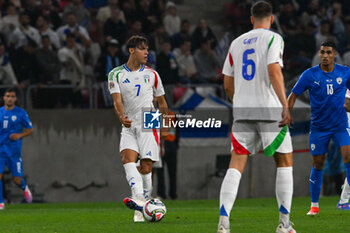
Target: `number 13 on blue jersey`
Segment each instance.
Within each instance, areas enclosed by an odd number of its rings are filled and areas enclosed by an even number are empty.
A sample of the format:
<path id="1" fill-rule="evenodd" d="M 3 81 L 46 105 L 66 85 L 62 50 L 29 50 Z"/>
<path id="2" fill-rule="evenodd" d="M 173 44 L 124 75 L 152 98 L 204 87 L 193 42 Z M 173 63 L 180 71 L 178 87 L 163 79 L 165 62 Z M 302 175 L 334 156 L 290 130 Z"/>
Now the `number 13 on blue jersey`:
<path id="1" fill-rule="evenodd" d="M 255 75 L 256 67 L 254 60 L 248 58 L 250 57 L 247 57 L 251 54 L 255 53 L 255 50 L 253 49 L 248 49 L 243 52 L 242 73 L 244 79 L 248 80 L 248 81 L 253 79 Z M 250 74 L 248 74 L 248 67 L 250 67 Z"/>

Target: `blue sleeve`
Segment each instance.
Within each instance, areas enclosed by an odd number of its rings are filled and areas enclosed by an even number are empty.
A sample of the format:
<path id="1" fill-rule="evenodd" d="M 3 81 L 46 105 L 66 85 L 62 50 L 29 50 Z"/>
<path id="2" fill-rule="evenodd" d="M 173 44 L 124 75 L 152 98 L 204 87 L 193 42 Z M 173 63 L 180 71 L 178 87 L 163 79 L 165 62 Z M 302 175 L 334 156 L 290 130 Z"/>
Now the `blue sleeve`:
<path id="1" fill-rule="evenodd" d="M 26 111 L 24 109 L 22 112 L 22 118 L 21 123 L 23 127 L 27 129 L 32 129 L 32 127 L 33 129 L 32 124 Z"/>
<path id="2" fill-rule="evenodd" d="M 309 89 L 309 72 L 307 71 L 305 71 L 300 77 L 296 84 L 295 85 L 292 90 L 292 92 L 298 96 L 303 93 L 306 89 Z"/>

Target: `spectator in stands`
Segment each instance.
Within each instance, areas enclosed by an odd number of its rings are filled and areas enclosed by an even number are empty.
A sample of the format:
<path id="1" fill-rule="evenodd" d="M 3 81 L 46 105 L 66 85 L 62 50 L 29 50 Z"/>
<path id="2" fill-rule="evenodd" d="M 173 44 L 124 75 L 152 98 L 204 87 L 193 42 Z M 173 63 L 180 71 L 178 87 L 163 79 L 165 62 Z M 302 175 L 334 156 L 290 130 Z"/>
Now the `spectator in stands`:
<path id="1" fill-rule="evenodd" d="M 33 84 L 37 83 L 38 77 L 38 66 L 35 54 L 36 50 L 38 46 L 34 41 L 35 40 L 28 40 L 28 42 L 15 51 L 14 52 L 12 56 L 12 63 L 19 85 L 20 88 L 23 88 L 31 84 Z"/>
<path id="2" fill-rule="evenodd" d="M 311 22 L 303 27 L 303 32 L 299 33 L 292 37 L 293 39 L 290 40 L 290 45 L 288 46 L 289 50 L 290 60 L 290 65 L 289 70 L 294 73 L 299 74 L 311 66 L 312 59 L 316 52 L 316 43 L 314 35 L 315 27 Z"/>
<path id="3" fill-rule="evenodd" d="M 106 22 L 104 25 L 103 29 L 103 33 L 106 39 L 108 40 L 113 39 L 111 38 L 115 39 L 120 42 L 118 43 L 124 44 L 127 38 L 128 29 L 126 25 L 120 18 L 120 9 L 118 8 L 115 8 L 111 9 L 111 13 L 112 12 L 111 16 Z"/>
<path id="4" fill-rule="evenodd" d="M 284 5 L 279 18 L 279 23 L 281 24 L 284 35 L 288 37 L 301 33 L 301 25 L 299 19 L 299 15 L 298 17 L 297 12 L 293 4 L 291 3 L 287 3 Z"/>
<path id="5" fill-rule="evenodd" d="M 84 7 L 83 0 L 71 0 L 71 4 L 70 2 L 65 8 L 63 13 L 64 15 L 62 16 L 66 19 L 68 24 L 68 20 L 67 15 L 71 12 L 75 12 L 76 18 L 76 22 L 77 24 L 86 28 L 89 28 L 91 23 L 90 15 L 88 10 Z"/>
<path id="6" fill-rule="evenodd" d="M 169 36 L 173 36 L 175 34 L 180 32 L 181 19 L 180 18 L 177 14 L 177 9 L 175 3 L 174 3 L 170 1 L 166 4 L 167 13 L 163 19 L 163 23 L 165 28 L 165 30 Z"/>
<path id="7" fill-rule="evenodd" d="M 338 44 L 338 41 L 335 36 L 333 36 L 330 32 L 330 21 L 326 20 L 322 20 L 320 28 L 320 31 L 315 35 L 316 43 L 316 48 L 320 48 L 321 44 L 325 41 L 331 41 L 337 44 Z"/>
<path id="8" fill-rule="evenodd" d="M 108 5 L 104 7 L 102 7 L 98 10 L 96 18 L 98 20 L 99 26 L 101 29 L 102 30 L 104 25 L 107 20 L 107 19 L 111 18 L 112 12 L 115 9 L 119 9 L 119 20 L 123 22 L 125 25 L 126 21 L 125 16 L 123 11 L 120 8 L 119 4 L 119 0 L 108 0 Z"/>
<path id="9" fill-rule="evenodd" d="M 127 1 L 122 1 L 121 4 L 121 9 L 123 10 L 125 17 L 129 20 L 126 23 L 129 28 L 130 28 L 132 24 L 136 19 L 137 21 L 137 12 L 136 1 L 134 0 L 131 0 Z"/>
<path id="10" fill-rule="evenodd" d="M 78 106 L 81 100 L 81 95 L 80 90 L 84 85 L 85 81 L 84 70 L 84 66 L 83 53 L 80 48 L 76 43 L 76 37 L 74 33 L 68 33 L 66 36 L 66 45 L 58 51 L 58 57 L 60 61 L 61 65 L 60 80 L 60 84 L 67 85 L 73 85 L 77 87 L 71 90 L 61 91 L 60 100 L 60 104 L 64 106 L 69 106 L 70 103 L 74 106 Z"/>
<path id="11" fill-rule="evenodd" d="M 194 51 L 199 48 L 200 48 L 201 41 L 208 40 L 210 41 L 211 48 L 214 49 L 217 44 L 217 39 L 210 27 L 208 27 L 207 21 L 204 19 L 200 19 L 199 24 L 194 31 L 192 35 L 192 51 Z"/>
<path id="12" fill-rule="evenodd" d="M 66 14 L 66 20 L 67 24 L 62 26 L 58 28 L 57 33 L 63 46 L 65 42 L 67 33 L 68 34 L 74 34 L 77 40 L 76 42 L 82 46 L 89 47 L 91 43 L 91 40 L 87 31 L 84 27 L 78 25 L 77 22 L 76 16 L 74 12 L 71 12 Z"/>
<path id="13" fill-rule="evenodd" d="M 145 34 L 143 32 L 142 25 L 141 21 L 137 20 L 133 22 L 132 25 L 132 26 L 128 32 L 129 36 L 128 34 L 128 38 L 134 35 L 141 35 Z"/>
<path id="14" fill-rule="evenodd" d="M 126 57 L 122 54 L 120 50 L 119 43 L 116 39 L 113 39 L 108 42 L 107 43 L 107 47 L 106 51 L 102 53 L 98 60 L 95 70 L 95 73 L 97 73 L 97 78 L 96 80 L 99 84 L 101 88 L 104 102 L 104 107 L 112 107 L 113 105 L 113 101 L 109 92 L 108 87 L 108 78 L 107 76 L 110 71 L 114 68 L 120 66 L 127 61 Z"/>
<path id="15" fill-rule="evenodd" d="M 160 21 L 160 16 L 158 15 L 151 9 L 149 0 L 140 0 L 137 9 L 137 14 L 136 14 L 138 21 L 139 19 L 142 23 L 142 26 L 143 32 L 147 34 L 152 32 L 154 31 L 156 26 Z"/>
<path id="16" fill-rule="evenodd" d="M 14 72 L 10 61 L 9 56 L 6 51 L 4 41 L 0 41 L 0 84 L 3 85 L 14 85 L 18 84 L 17 79 Z"/>
<path id="17" fill-rule="evenodd" d="M 311 0 L 307 6 L 307 9 L 302 12 L 301 19 L 300 21 L 305 25 L 306 25 L 311 22 L 312 23 L 318 27 L 320 26 L 321 20 L 322 20 L 324 16 L 322 14 L 321 8 L 319 4 L 319 0 Z"/>
<path id="18" fill-rule="evenodd" d="M 249 20 L 250 16 L 250 10 L 252 5 L 251 1 L 241 0 L 235 0 L 228 3 L 226 3 L 224 7 L 225 11 L 225 15 L 226 23 L 231 30 L 233 30 L 235 35 L 239 35 L 243 33 L 248 31 L 251 27 L 251 24 Z"/>
<path id="19" fill-rule="evenodd" d="M 27 43 L 35 44 L 35 48 L 36 47 L 41 44 L 41 39 L 38 30 L 33 27 L 29 25 L 30 21 L 29 16 L 26 12 L 22 12 L 20 16 L 20 26 L 16 28 L 12 34 L 11 34 L 8 44 L 9 42 L 9 47 L 13 48 L 13 47 L 17 50 L 23 46 L 29 44 Z"/>
<path id="20" fill-rule="evenodd" d="M 162 48 L 161 52 L 157 54 L 157 62 L 156 64 L 157 70 L 159 74 L 162 79 L 162 82 L 164 85 L 169 84 L 175 84 L 179 82 L 177 65 L 173 54 L 171 51 L 171 46 L 170 41 L 163 41 L 162 44 Z"/>
<path id="21" fill-rule="evenodd" d="M 56 51 L 61 47 L 59 38 L 56 32 L 51 29 L 50 26 L 50 19 L 46 16 L 39 16 L 37 19 L 36 25 L 37 29 L 38 27 L 39 33 L 42 37 L 45 35 L 49 36 L 50 42 L 50 46 L 53 46 L 54 50 L 56 50 Z"/>
<path id="22" fill-rule="evenodd" d="M 194 83 L 198 82 L 197 79 L 198 78 L 197 71 L 193 56 L 192 57 L 191 46 L 191 41 L 189 40 L 183 40 L 181 43 L 180 48 L 178 48 L 174 49 L 173 53 L 178 66 L 178 74 L 180 82 L 185 84 L 188 83 Z"/>
<path id="23" fill-rule="evenodd" d="M 30 21 L 30 25 L 34 27 L 36 22 L 36 20 L 39 14 L 39 10 L 38 8 L 37 1 L 35 0 L 26 0 L 21 2 L 25 3 L 23 5 L 23 9 L 25 10 L 29 17 Z"/>
<path id="24" fill-rule="evenodd" d="M 211 41 L 208 39 L 204 39 L 200 44 L 200 49 L 197 49 L 195 53 L 194 54 L 194 58 L 197 70 L 198 70 L 200 81 L 213 83 L 217 83 L 222 82 L 222 80 L 219 75 L 218 71 L 221 67 L 220 59 L 217 56 L 214 52 L 211 47 Z"/>
<path id="25" fill-rule="evenodd" d="M 171 41 L 172 49 L 179 48 L 183 41 L 188 40 L 190 40 L 191 35 L 190 34 L 190 23 L 187 19 L 181 21 L 180 30 L 181 31 L 175 34 L 171 37 Z"/>
<path id="26" fill-rule="evenodd" d="M 14 30 L 20 26 L 19 17 L 15 7 L 13 4 L 9 4 L 7 8 L 7 13 L 2 19 L 2 20 L 4 23 L 4 27 L 2 31 L 4 33 L 7 40 L 8 42 L 9 37 L 13 32 Z"/>
<path id="27" fill-rule="evenodd" d="M 156 54 L 160 53 L 162 50 L 162 43 L 165 41 L 169 41 L 170 38 L 169 37 L 165 30 L 164 26 L 162 24 L 158 24 L 156 28 L 154 33 L 151 34 L 150 39 L 150 48 L 156 52 Z"/>
<path id="28" fill-rule="evenodd" d="M 41 5 L 39 7 L 39 14 L 43 16 L 45 16 L 50 19 L 50 23 L 52 24 L 52 28 L 53 30 L 57 30 L 60 25 L 61 27 L 61 18 L 59 15 L 59 6 L 57 2 L 53 3 L 52 0 L 42 0 L 41 3 Z M 51 28 L 51 25 L 50 26 Z"/>
<path id="29" fill-rule="evenodd" d="M 37 99 L 39 108 L 54 108 L 56 104 L 56 99 L 57 91 L 52 89 L 44 88 L 48 85 L 57 84 L 59 83 L 61 66 L 60 61 L 56 52 L 52 48 L 50 37 L 49 35 L 42 35 L 42 47 L 36 51 L 36 57 L 38 64 L 38 84 L 39 88 L 38 93 L 38 97 Z"/>

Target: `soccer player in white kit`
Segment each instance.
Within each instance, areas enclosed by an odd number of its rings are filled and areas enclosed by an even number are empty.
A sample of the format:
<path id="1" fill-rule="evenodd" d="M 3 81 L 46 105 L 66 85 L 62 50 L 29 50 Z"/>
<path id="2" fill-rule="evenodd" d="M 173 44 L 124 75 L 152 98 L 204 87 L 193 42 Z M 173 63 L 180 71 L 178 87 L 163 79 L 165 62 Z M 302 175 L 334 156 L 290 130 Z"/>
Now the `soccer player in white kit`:
<path id="1" fill-rule="evenodd" d="M 342 210 L 350 210 L 350 189 L 348 181 L 347 183 L 347 178 L 345 178 L 345 179 L 342 191 L 340 197 L 340 199 L 337 205 L 337 209 Z M 350 124 L 350 90 L 348 89 L 346 93 L 345 103 L 344 107 L 347 112 L 349 126 Z"/>
<path id="2" fill-rule="evenodd" d="M 108 83 L 110 92 L 113 98 L 116 112 L 119 119 L 122 124 L 122 129 L 120 143 L 120 154 L 125 171 L 127 180 L 130 186 L 132 197 L 124 199 L 124 203 L 130 208 L 135 210 L 134 221 L 143 221 L 143 217 L 141 212 L 144 201 L 151 194 L 152 188 L 152 171 L 153 163 L 159 160 L 159 132 L 155 129 L 147 130 L 143 128 L 143 112 L 156 110 L 153 104 L 154 95 L 158 103 L 160 110 L 163 114 L 167 114 L 167 104 L 163 94 L 165 94 L 161 79 L 156 71 L 144 65 L 147 61 L 148 51 L 148 42 L 146 38 L 141 36 L 132 36 L 126 43 L 130 55 L 127 63 L 121 66 L 115 68 L 108 74 Z M 140 166 L 138 170 L 136 163 L 138 158 L 140 158 Z M 162 136 L 167 136 L 165 132 Z"/>
<path id="3" fill-rule="evenodd" d="M 231 137 L 232 141 L 231 154 L 231 160 L 220 190 L 220 215 L 217 233 L 225 233 L 230 232 L 229 216 L 237 195 L 241 175 L 245 169 L 249 155 L 257 153 L 262 143 L 265 156 L 274 156 L 277 167 L 276 180 L 276 192 L 279 214 L 279 223 L 276 230 L 277 233 L 296 233 L 289 219 L 293 190 L 293 180 L 292 167 L 293 163 L 291 138 L 288 127 L 291 117 L 286 96 L 283 75 L 281 71 L 283 64 L 282 58 L 284 46 L 282 36 L 269 30 L 273 21 L 272 8 L 269 3 L 261 1 L 253 5 L 251 11 L 251 21 L 254 29 L 236 38 L 231 45 L 223 69 L 225 91 L 233 103 L 233 116 L 234 120 Z"/>

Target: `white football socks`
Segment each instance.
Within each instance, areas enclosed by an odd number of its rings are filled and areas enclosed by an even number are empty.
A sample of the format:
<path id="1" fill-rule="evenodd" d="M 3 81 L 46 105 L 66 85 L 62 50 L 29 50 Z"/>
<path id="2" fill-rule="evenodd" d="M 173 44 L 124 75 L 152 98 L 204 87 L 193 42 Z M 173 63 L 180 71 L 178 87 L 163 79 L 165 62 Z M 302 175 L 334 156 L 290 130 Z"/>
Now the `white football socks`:
<path id="1" fill-rule="evenodd" d="M 240 181 L 241 177 L 241 173 L 236 169 L 230 167 L 227 171 L 223 181 L 222 184 L 220 192 L 220 214 L 219 225 L 221 224 L 227 229 L 229 229 L 229 216 L 236 198 Z"/>
<path id="2" fill-rule="evenodd" d="M 137 163 L 127 163 L 123 165 L 125 170 L 126 176 L 127 181 L 131 189 L 131 191 L 132 197 L 140 200 L 144 200 L 143 191 L 143 183 L 141 175 L 137 169 L 136 164 Z"/>
<path id="3" fill-rule="evenodd" d="M 152 172 L 151 172 L 147 174 L 141 174 L 142 179 L 143 183 L 143 193 L 146 200 L 149 199 L 152 193 Z"/>
<path id="4" fill-rule="evenodd" d="M 342 204 L 348 203 L 349 202 L 350 194 L 350 189 L 349 184 L 347 178 L 346 178 L 344 183 L 342 192 L 341 194 L 339 203 Z"/>
<path id="5" fill-rule="evenodd" d="M 276 191 L 276 195 L 280 216 L 280 222 L 282 222 L 284 226 L 289 226 L 289 215 L 291 207 L 292 202 L 293 188 L 293 171 L 292 167 L 278 167 L 277 170 L 276 179 L 276 183 L 275 187 Z"/>

